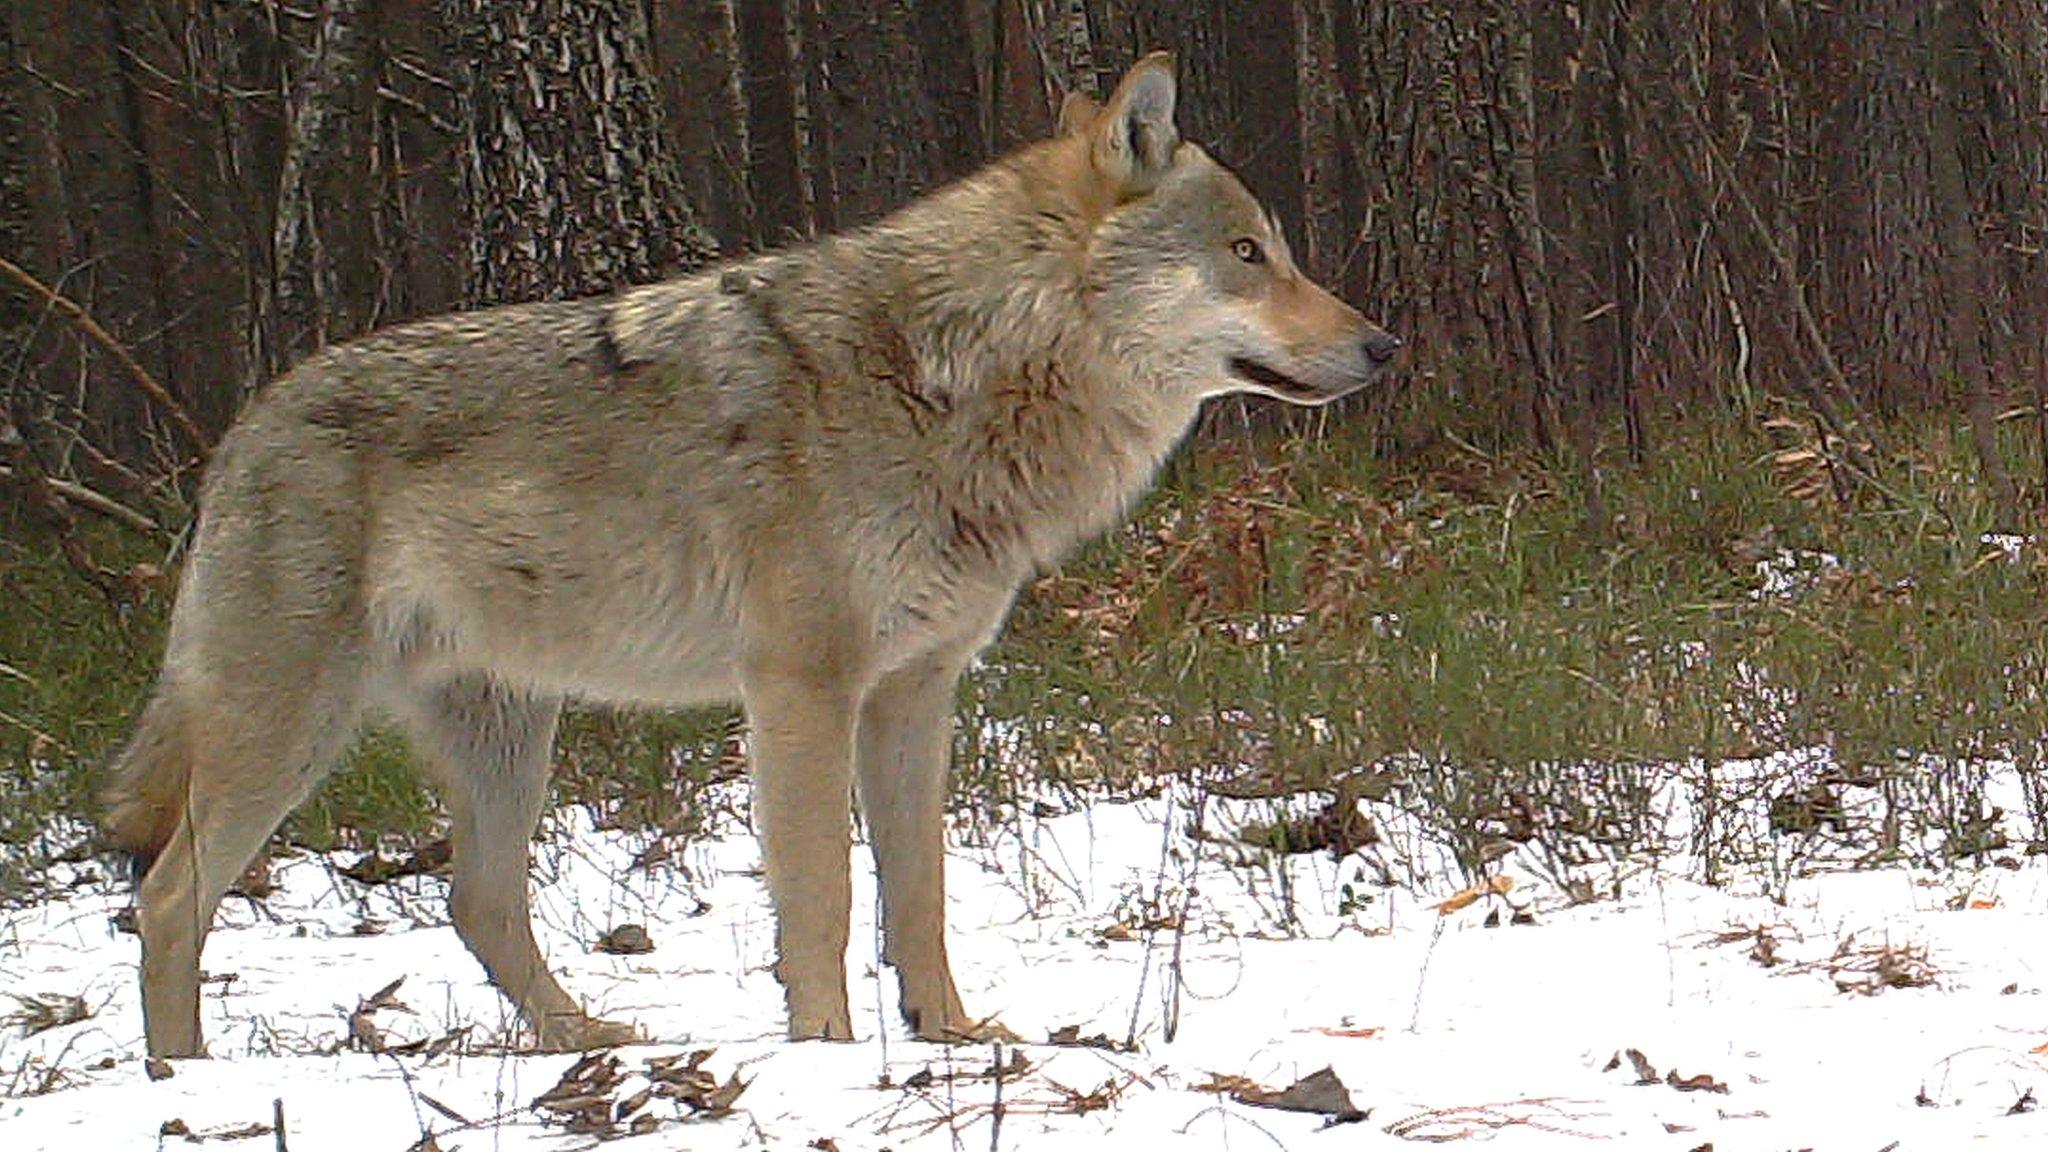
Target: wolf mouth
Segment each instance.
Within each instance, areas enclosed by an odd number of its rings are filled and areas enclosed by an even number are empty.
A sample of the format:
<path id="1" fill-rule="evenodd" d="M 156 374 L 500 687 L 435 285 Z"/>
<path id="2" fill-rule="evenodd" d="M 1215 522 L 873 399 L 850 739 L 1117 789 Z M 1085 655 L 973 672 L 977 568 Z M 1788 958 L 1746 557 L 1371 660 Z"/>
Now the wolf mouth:
<path id="1" fill-rule="evenodd" d="M 1236 376 L 1286 398 L 1308 400 L 1319 400 L 1328 396 L 1327 390 L 1313 387 L 1267 365 L 1244 357 L 1232 357 L 1229 362 L 1230 371 Z"/>

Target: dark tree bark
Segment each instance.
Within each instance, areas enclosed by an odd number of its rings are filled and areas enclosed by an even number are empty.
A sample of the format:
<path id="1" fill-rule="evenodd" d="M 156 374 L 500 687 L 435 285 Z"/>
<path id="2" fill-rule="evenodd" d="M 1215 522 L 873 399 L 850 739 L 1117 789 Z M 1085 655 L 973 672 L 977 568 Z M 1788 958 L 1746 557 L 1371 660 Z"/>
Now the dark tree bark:
<path id="1" fill-rule="evenodd" d="M 1590 460 L 1618 430 L 1637 458 L 1665 411 L 1763 413 L 1787 397 L 1858 440 L 1863 413 L 1933 413 L 1970 422 L 2001 504 L 2048 487 L 2048 14 L 2035 0 L 1868 0 L 1852 5 L 1654 0 L 1227 3 L 1222 0 L 690 0 L 307 0 L 291 5 L 252 0 L 38 0 L 0 10 L 0 130 L 12 141 L 0 195 L 0 237 L 36 281 L 62 290 L 217 435 L 250 390 L 318 343 L 460 303 L 604 290 L 689 265 L 711 251 L 692 207 L 727 250 L 755 249 L 869 221 L 1004 149 L 1045 134 L 1064 91 L 1102 91 L 1140 52 L 1164 47 L 1180 60 L 1184 133 L 1239 170 L 1284 221 L 1309 271 L 1380 314 L 1407 339 L 1408 387 L 1323 416 L 1395 452 L 1452 433 L 1487 447 L 1563 443 Z M 0 386 L 54 476 L 145 478 L 189 466 L 188 446 L 105 348 L 10 296 L 20 366 Z M 1996 446 L 2021 426 L 2040 434 L 2042 482 L 2001 483 Z"/>
<path id="2" fill-rule="evenodd" d="M 1944 256 L 1938 282 L 1946 289 L 1953 334 L 1955 371 L 1961 376 L 1971 434 L 1986 484 L 1991 489 L 2001 529 L 2016 530 L 2021 526 L 2018 497 L 1999 449 L 1997 426 L 1999 405 L 1993 378 L 1994 364 L 2010 365 L 2010 356 L 1986 351 L 1990 345 L 2003 347 L 2005 340 L 1993 338 L 1987 313 L 1993 282 L 1975 218 L 1978 197 L 1972 191 L 1972 175 L 1988 181 L 1992 171 L 1969 172 L 1969 152 L 1988 157 L 1990 140 L 1973 149 L 1972 133 L 1983 123 L 1982 93 L 1976 81 L 1984 71 L 1982 11 L 1972 0 L 1947 0 L 1929 14 L 1926 42 L 1932 55 L 1930 181 L 1936 233 Z"/>
<path id="3" fill-rule="evenodd" d="M 328 342 L 336 294 L 334 261 L 322 237 L 318 173 L 337 163 L 336 150 L 344 140 L 346 109 L 340 105 L 357 80 L 361 60 L 358 27 L 361 0 L 322 0 L 308 51 L 286 71 L 285 148 L 279 177 L 271 251 L 276 315 L 289 344 L 282 350 L 287 363 Z M 282 365 L 262 365 L 266 376 Z"/>
<path id="4" fill-rule="evenodd" d="M 1303 0 L 1294 8 L 1297 64 L 1296 98 L 1299 129 L 1302 265 L 1315 275 L 1322 276 L 1334 272 L 1344 253 L 1340 252 L 1343 211 L 1343 185 L 1337 107 L 1340 98 L 1333 0 Z"/>
<path id="5" fill-rule="evenodd" d="M 35 179 L 30 154 L 26 91 L 19 85 L 0 85 L 0 251 L 24 256 L 30 247 L 32 206 L 30 187 Z M 20 363 L 34 322 L 34 312 L 23 294 L 0 294 L 0 354 L 7 362 Z M 20 66 L 14 8 L 0 6 L 0 67 L 12 72 Z M 9 396 L 0 393 L 0 416 L 4 416 Z"/>
<path id="6" fill-rule="evenodd" d="M 662 105 L 651 67 L 648 29 L 638 0 L 444 0 L 443 17 L 452 35 L 463 150 L 462 186 L 470 257 L 463 295 L 475 304 L 587 295 L 661 277 L 706 262 L 717 250 L 687 204 L 665 137 Z"/>

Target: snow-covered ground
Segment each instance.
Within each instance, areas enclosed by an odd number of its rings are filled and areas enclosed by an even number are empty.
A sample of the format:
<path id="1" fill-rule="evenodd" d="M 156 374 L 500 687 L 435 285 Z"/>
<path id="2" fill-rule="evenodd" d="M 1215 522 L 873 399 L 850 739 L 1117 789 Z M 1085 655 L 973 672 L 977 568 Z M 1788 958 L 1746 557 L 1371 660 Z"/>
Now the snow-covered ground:
<path id="1" fill-rule="evenodd" d="M 1705 887 L 1684 855 L 1578 866 L 1602 898 L 1575 904 L 1559 866 L 1516 851 L 1499 865 L 1514 887 L 1443 911 L 1465 883 L 1418 822 L 1388 805 L 1369 806 L 1382 840 L 1342 862 L 1323 852 L 1273 859 L 1231 841 L 1230 829 L 1280 802 L 1200 801 L 1182 786 L 1151 799 L 1020 818 L 955 850 L 949 870 L 954 961 L 970 1011 L 993 1013 L 1030 1044 L 1004 1052 L 1001 1084 L 989 1075 L 992 1051 L 906 1042 L 876 961 L 871 875 L 859 850 L 852 973 L 857 1044 L 786 1044 L 769 964 L 772 930 L 754 843 L 739 821 L 648 863 L 648 837 L 594 831 L 565 813 L 536 853 L 535 888 L 544 946 L 574 992 L 606 1014 L 636 1022 L 650 1039 L 585 1072 L 585 1112 L 651 1130 L 617 1140 L 620 1149 L 1347 1148 L 1469 1141 L 1490 1148 L 1930 1150 L 2048 1148 L 2048 996 L 2048 862 L 2013 849 L 1980 869 L 1803 870 Z M 214 1060 L 179 1062 L 171 1079 L 150 1081 L 141 1058 L 135 939 L 110 923 L 127 898 L 83 865 L 57 875 L 69 893 L 0 918 L 1 1016 L 22 996 L 81 997 L 90 1017 L 26 1035 L 13 1025 L 0 1038 L 0 1149 L 289 1148 L 294 1152 L 585 1148 L 599 1141 L 535 1105 L 578 1059 L 508 1053 L 508 1015 L 446 923 L 440 880 L 414 877 L 370 888 L 337 875 L 336 861 L 298 857 L 276 866 L 277 891 L 260 903 L 231 897 L 206 952 L 205 1028 Z M 1244 1102 L 1331 1068 L 1362 1116 L 1346 1122 Z M 704 1050 L 696 1089 L 650 1082 L 648 1059 Z M 590 950 L 599 934 L 626 922 L 646 925 L 655 950 L 625 957 Z M 712 1115 L 645 1087 L 701 1098 L 736 1075 L 747 1085 L 728 1113 Z M 400 976 L 404 979 L 357 1037 L 399 1052 L 352 1048 L 350 1014 Z M 1114 1047 L 1045 1043 L 1064 1027 Z"/>

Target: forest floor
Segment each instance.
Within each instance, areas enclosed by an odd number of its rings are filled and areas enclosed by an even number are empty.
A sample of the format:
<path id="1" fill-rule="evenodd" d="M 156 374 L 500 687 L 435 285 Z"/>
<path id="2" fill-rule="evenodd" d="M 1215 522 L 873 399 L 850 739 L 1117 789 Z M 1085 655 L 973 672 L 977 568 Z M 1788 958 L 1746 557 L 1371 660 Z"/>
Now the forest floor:
<path id="1" fill-rule="evenodd" d="M 2048 1136 L 2048 859 L 1999 846 L 2037 843 L 2015 772 L 1991 767 L 1993 848 L 1947 869 L 1875 865 L 1850 828 L 1873 799 L 1845 789 L 1840 822 L 1771 837 L 1777 856 L 1726 869 L 1696 858 L 1699 789 L 1674 783 L 1652 797 L 1666 833 L 1658 850 L 1561 855 L 1526 844 L 1493 863 L 1477 887 L 1423 822 L 1390 803 L 1360 802 L 1374 841 L 1344 854 L 1254 848 L 1276 821 L 1309 828 L 1327 808 L 1311 797 L 1232 801 L 1163 781 L 1151 797 L 1107 802 L 1050 796 L 997 827 L 957 828 L 949 875 L 953 960 L 970 1010 L 995 1014 L 1026 1044 L 949 1048 L 905 1041 L 878 953 L 868 853 L 855 849 L 854 1044 L 786 1043 L 770 960 L 773 932 L 741 784 L 723 786 L 710 835 L 683 841 L 594 828 L 574 808 L 555 815 L 537 847 L 533 881 L 543 946 L 571 989 L 602 1013 L 635 1022 L 650 1041 L 593 1059 L 516 1053 L 508 1014 L 446 922 L 444 881 L 429 873 L 380 880 L 352 852 L 278 860 L 268 896 L 231 897 L 206 951 L 205 1028 L 213 1060 L 176 1062 L 171 1078 L 151 1081 L 142 1058 L 134 939 L 114 923 L 128 896 L 92 861 L 56 866 L 44 898 L 1 914 L 0 1146 L 7 1149 L 288 1148 L 295 1152 L 430 1149 L 811 1149 L 1400 1147 L 1423 1142 L 1533 1148 L 1917 1150 L 2041 1148 Z M 653 950 L 624 956 L 593 949 L 600 936 L 627 923 L 644 926 Z M 1732 783 L 1783 765 L 1743 760 L 1710 769 Z"/>

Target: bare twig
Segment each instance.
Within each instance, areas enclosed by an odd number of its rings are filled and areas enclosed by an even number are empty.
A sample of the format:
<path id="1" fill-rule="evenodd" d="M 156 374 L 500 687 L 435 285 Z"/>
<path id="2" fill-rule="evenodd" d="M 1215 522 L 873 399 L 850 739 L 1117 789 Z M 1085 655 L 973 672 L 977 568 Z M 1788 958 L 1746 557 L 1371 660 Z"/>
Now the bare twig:
<path id="1" fill-rule="evenodd" d="M 1576 1110 L 1587 1106 L 1582 1102 L 1553 1098 L 1527 1098 L 1505 1102 L 1431 1109 L 1404 1118 L 1386 1126 L 1385 1131 L 1399 1138 L 1434 1143 L 1488 1136 L 1516 1126 L 1584 1140 L 1599 1138 L 1595 1132 L 1571 1126 L 1594 1118 L 1597 1113 Z"/>
<path id="2" fill-rule="evenodd" d="M 195 453 L 203 463 L 209 452 L 209 440 L 180 403 L 136 360 L 134 356 L 82 307 L 9 260 L 0 256 L 0 270 L 30 293 L 69 317 L 89 336 L 116 358 L 149 397 L 163 408 L 189 439 Z"/>
<path id="3" fill-rule="evenodd" d="M 25 719 L 0 709 L 0 723 L 16 728 L 66 756 L 77 756 L 76 750 L 60 739 Z"/>
<path id="4" fill-rule="evenodd" d="M 142 532 L 154 535 L 162 529 L 153 519 L 110 498 L 76 483 L 52 477 L 45 477 L 41 480 L 53 492 L 68 502 L 102 515 Z M 11 466 L 0 464 L 0 480 L 11 479 L 17 474 Z"/>
<path id="5" fill-rule="evenodd" d="M 1000 1144 L 1000 1133 L 1005 1112 L 1002 1090 L 1004 1078 L 1002 1074 L 1002 1045 L 1000 1039 L 992 1044 L 993 1096 L 991 1112 L 990 1152 L 999 1152 Z"/>

